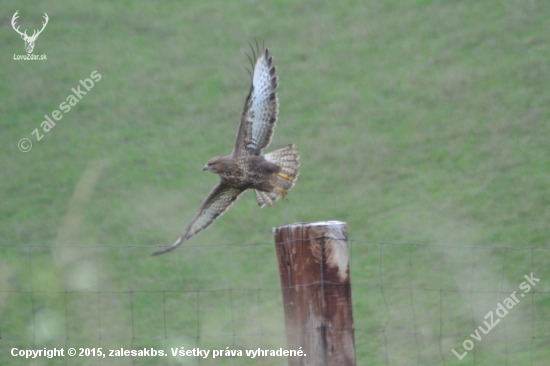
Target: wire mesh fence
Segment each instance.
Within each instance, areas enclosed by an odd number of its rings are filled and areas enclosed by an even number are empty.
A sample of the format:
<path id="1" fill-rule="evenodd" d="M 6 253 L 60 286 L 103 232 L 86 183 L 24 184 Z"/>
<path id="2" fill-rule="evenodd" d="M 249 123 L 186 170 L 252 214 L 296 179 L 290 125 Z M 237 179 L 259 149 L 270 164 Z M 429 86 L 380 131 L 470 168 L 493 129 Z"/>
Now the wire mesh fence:
<path id="1" fill-rule="evenodd" d="M 252 358 L 249 351 L 286 349 L 283 308 L 277 260 L 273 243 L 190 245 L 169 256 L 150 258 L 149 254 L 158 248 L 114 245 L 26 246 L 0 245 L 0 365 L 22 364 L 21 350 L 65 349 L 65 357 L 39 357 L 25 360 L 25 365 L 286 365 L 286 357 L 265 355 Z M 500 364 L 545 365 L 550 356 L 550 249 L 541 247 L 525 248 L 382 243 L 349 240 L 355 340 L 358 365 L 473 365 Z M 69 348 L 75 348 L 77 355 L 69 358 L 66 353 Z M 172 356 L 173 350 L 179 355 L 181 350 L 192 352 L 187 356 Z M 92 356 L 100 347 L 105 357 Z M 214 350 L 222 351 L 218 357 L 212 358 Z M 200 351 L 210 351 L 207 358 Z"/>

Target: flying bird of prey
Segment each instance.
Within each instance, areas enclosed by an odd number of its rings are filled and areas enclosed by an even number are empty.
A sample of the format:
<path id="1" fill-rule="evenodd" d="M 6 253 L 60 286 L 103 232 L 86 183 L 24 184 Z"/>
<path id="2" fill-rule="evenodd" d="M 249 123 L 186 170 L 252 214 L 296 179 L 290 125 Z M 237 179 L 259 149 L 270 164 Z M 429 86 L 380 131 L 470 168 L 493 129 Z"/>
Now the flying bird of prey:
<path id="1" fill-rule="evenodd" d="M 256 53 L 251 46 L 253 56 L 249 57 L 253 67 L 252 84 L 245 102 L 235 146 L 231 154 L 227 156 L 211 158 L 202 169 L 220 175 L 220 181 L 208 195 L 184 231 L 182 236 L 169 248 L 153 253 L 152 256 L 163 254 L 176 248 L 187 240 L 212 224 L 214 220 L 224 213 L 247 189 L 254 189 L 259 207 L 270 206 L 281 197 L 286 198 L 288 192 L 294 185 L 299 173 L 298 149 L 291 144 L 278 150 L 265 154 L 261 153 L 270 143 L 277 119 L 278 109 L 278 100 L 275 91 L 278 85 L 275 66 L 267 48 L 260 49 L 256 43 Z"/>

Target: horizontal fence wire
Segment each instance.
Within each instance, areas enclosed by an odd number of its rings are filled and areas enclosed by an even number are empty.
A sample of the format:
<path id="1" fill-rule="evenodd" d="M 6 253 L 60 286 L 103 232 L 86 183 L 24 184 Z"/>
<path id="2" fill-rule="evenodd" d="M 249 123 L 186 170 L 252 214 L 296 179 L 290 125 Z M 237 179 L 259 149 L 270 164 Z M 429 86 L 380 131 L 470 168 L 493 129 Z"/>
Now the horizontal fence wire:
<path id="1" fill-rule="evenodd" d="M 74 348 L 133 349 L 193 349 L 268 350 L 287 349 L 280 281 L 274 243 L 253 243 L 246 244 L 187 245 L 170 254 L 153 258 L 149 257 L 159 246 L 103 245 L 0 245 L 0 365 L 18 364 L 10 353 L 12 349 Z M 550 323 L 550 249 L 545 247 L 471 246 L 431 244 L 371 242 L 349 239 L 350 264 L 357 365 L 453 365 L 512 364 L 543 365 L 549 359 Z M 184 365 L 286 365 L 285 357 L 223 357 L 214 359 L 187 356 Z M 112 365 L 175 365 L 184 362 L 178 357 L 146 357 L 96 358 L 93 364 Z M 63 357 L 37 360 L 36 365 L 81 365 L 83 359 Z M 299 286 L 315 286 L 323 283 L 313 282 Z"/>

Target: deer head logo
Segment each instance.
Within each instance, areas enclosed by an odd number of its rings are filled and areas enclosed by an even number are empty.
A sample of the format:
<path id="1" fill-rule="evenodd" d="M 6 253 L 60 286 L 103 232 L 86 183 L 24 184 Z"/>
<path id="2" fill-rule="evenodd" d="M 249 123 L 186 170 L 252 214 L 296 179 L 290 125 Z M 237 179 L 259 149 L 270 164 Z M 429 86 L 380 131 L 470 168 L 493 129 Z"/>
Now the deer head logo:
<path id="1" fill-rule="evenodd" d="M 19 34 L 20 34 L 25 43 L 25 48 L 27 53 L 32 53 L 36 40 L 39 34 L 43 31 L 47 24 L 49 19 L 46 12 L 44 16 L 45 21 L 43 24 L 42 29 L 38 31 L 34 29 L 32 36 L 28 36 L 26 33 L 27 29 L 23 32 L 19 32 L 19 25 L 16 29 L 16 20 L 18 17 L 18 11 L 16 11 L 12 18 L 11 24 L 14 30 Z"/>

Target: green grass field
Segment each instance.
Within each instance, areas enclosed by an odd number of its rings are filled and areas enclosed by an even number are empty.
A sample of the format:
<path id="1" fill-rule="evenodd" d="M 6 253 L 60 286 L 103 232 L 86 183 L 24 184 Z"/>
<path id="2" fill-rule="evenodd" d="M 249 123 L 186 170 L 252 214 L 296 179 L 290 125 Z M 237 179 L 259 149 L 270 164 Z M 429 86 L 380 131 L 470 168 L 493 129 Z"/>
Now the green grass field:
<path id="1" fill-rule="evenodd" d="M 348 222 L 352 254 L 351 266 L 357 365 L 546 365 L 550 356 L 550 228 L 550 2 L 541 0 L 433 1 L 327 1 L 167 2 L 47 1 L 35 4 L 1 0 L 0 113 L 0 365 L 286 365 L 286 359 L 144 357 L 23 359 L 10 356 L 10 350 L 51 347 L 158 348 L 286 348 L 279 277 L 271 228 L 296 222 L 336 220 Z M 280 113 L 270 151 L 294 142 L 300 149 L 301 175 L 288 200 L 260 210 L 250 191 L 210 228 L 176 251 L 153 259 L 148 254 L 174 242 L 218 178 L 201 170 L 208 159 L 231 152 L 250 79 L 246 71 L 248 44 L 256 39 L 269 47 L 278 70 Z M 541 281 L 507 316 L 460 361 L 450 351 L 464 351 L 462 343 L 484 320 L 484 316 L 521 284 L 532 271 Z M 13 55 L 25 54 L 24 43 L 9 22 L 18 9 L 20 30 L 40 28 L 44 11 L 50 16 L 48 25 L 37 40 L 33 54 L 47 54 L 47 61 L 15 61 Z M 41 123 L 95 70 L 102 77 L 46 134 Z M 24 154 L 17 147 L 22 137 L 32 141 L 32 149 Z M 34 129 L 44 136 L 38 142 Z"/>

